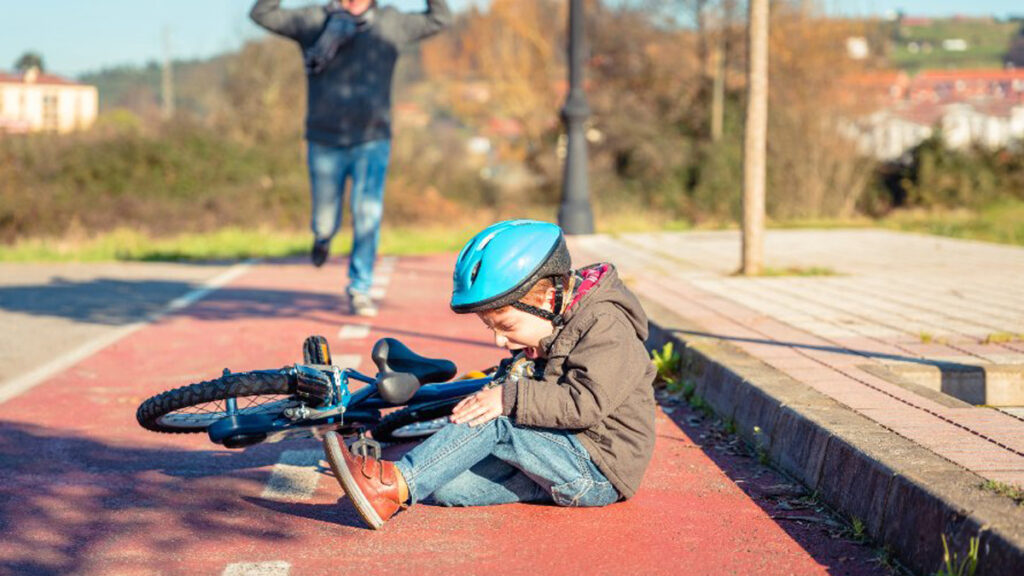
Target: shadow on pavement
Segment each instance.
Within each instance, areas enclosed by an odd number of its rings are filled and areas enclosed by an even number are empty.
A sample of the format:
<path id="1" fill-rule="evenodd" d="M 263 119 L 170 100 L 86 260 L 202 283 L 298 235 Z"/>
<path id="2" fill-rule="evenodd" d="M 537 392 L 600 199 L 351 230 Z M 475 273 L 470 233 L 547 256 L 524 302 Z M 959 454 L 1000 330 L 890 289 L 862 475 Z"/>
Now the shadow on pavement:
<path id="1" fill-rule="evenodd" d="M 200 287 L 186 282 L 162 281 L 133 281 L 98 279 L 80 282 L 59 279 L 49 284 L 26 286 L 0 287 L 0 310 L 37 316 L 59 317 L 82 323 L 116 326 L 125 325 L 144 320 L 163 311 L 169 302 Z M 340 313 L 347 310 L 347 303 L 341 293 L 329 294 L 302 291 L 243 288 L 223 288 L 194 305 L 176 311 L 175 315 L 207 321 L 230 321 L 251 318 L 282 318 L 336 324 Z M 446 342 L 492 348 L 489 342 L 401 329 L 387 324 L 373 325 L 373 331 L 396 335 L 427 338 Z"/>
<path id="2" fill-rule="evenodd" d="M 198 287 L 187 282 L 154 280 L 132 281 L 103 278 L 81 281 L 56 278 L 47 284 L 10 286 L 0 287 L 0 309 L 11 312 L 40 316 L 60 317 L 80 322 L 113 326 L 133 323 L 159 311 L 170 301 Z"/>
<path id="3" fill-rule="evenodd" d="M 970 371 L 977 367 L 948 361 L 932 360 L 924 358 L 883 353 L 866 350 L 861 350 L 836 346 L 825 346 L 794 342 L 724 335 L 683 329 L 667 328 L 666 332 L 674 334 L 681 334 L 733 342 L 742 342 L 819 351 L 838 354 L 851 355 L 867 358 L 890 360 L 933 366 L 943 369 L 963 371 Z"/>
<path id="4" fill-rule="evenodd" d="M 0 567 L 1 574 L 48 575 L 85 573 L 91 566 L 124 556 L 148 563 L 183 554 L 200 544 L 241 537 L 263 542 L 289 540 L 294 534 L 274 524 L 238 521 L 254 512 L 239 497 L 240 489 L 256 493 L 266 482 L 266 470 L 255 470 L 278 462 L 282 445 L 252 448 L 243 452 L 135 448 L 103 442 L 29 424 L 0 422 Z"/>
<path id="5" fill-rule="evenodd" d="M 661 409 L 734 484 L 804 550 L 830 574 L 850 576 L 889 574 L 894 573 L 879 556 L 870 543 L 856 540 L 850 528 L 837 516 L 832 513 L 797 481 L 760 462 L 735 434 L 729 434 L 711 418 L 670 396 L 661 395 L 659 402 Z"/>
<path id="6" fill-rule="evenodd" d="M 131 281 L 99 278 L 86 281 L 70 281 L 61 279 L 42 285 L 0 287 L 0 309 L 12 312 L 41 316 L 61 317 L 79 322 L 114 326 L 128 324 L 142 320 L 165 309 L 168 303 L 202 287 L 186 282 L 147 280 Z M 216 291 L 216 297 L 202 300 L 201 304 L 188 307 L 176 313 L 204 320 L 232 320 L 254 317 L 286 317 L 313 320 L 326 320 L 329 311 L 344 310 L 346 306 L 341 295 L 299 291 L 238 288 L 226 288 Z"/>

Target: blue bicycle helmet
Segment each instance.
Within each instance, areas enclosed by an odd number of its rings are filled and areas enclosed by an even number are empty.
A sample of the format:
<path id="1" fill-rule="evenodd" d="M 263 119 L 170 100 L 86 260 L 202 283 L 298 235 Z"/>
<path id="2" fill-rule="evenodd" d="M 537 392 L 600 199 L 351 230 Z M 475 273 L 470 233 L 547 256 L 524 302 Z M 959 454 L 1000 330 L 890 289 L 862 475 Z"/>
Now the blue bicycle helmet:
<path id="1" fill-rule="evenodd" d="M 509 305 L 552 321 L 556 325 L 561 324 L 561 315 L 519 302 L 539 279 L 553 278 L 556 291 L 555 312 L 560 311 L 564 293 L 563 277 L 570 271 L 571 261 L 561 229 L 554 224 L 531 220 L 520 219 L 496 223 L 481 231 L 469 241 L 460 253 L 454 269 L 451 308 L 457 313 L 479 312 Z"/>

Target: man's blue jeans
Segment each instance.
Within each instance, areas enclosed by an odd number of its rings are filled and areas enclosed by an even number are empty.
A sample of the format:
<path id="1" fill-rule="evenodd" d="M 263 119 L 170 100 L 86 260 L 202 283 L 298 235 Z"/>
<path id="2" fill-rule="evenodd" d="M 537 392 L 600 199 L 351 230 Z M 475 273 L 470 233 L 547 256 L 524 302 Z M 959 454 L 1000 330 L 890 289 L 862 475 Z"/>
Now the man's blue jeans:
<path id="1" fill-rule="evenodd" d="M 410 503 L 421 501 L 432 495 L 435 502 L 449 506 L 472 506 L 522 502 L 551 502 L 563 506 L 603 506 L 617 501 L 620 495 L 591 460 L 586 450 L 570 431 L 519 427 L 503 416 L 474 428 L 464 424 L 450 424 L 409 452 L 395 463 L 409 487 Z"/>
<path id="2" fill-rule="evenodd" d="M 349 290 L 368 294 L 372 281 L 373 269 L 379 241 L 384 189 L 390 154 L 390 140 L 378 140 L 348 147 L 337 147 L 308 142 L 308 158 L 312 195 L 312 218 L 311 225 L 316 241 L 330 240 L 337 232 L 342 222 L 342 204 L 346 181 L 351 178 L 350 206 L 353 224 L 353 240 L 349 266 Z"/>

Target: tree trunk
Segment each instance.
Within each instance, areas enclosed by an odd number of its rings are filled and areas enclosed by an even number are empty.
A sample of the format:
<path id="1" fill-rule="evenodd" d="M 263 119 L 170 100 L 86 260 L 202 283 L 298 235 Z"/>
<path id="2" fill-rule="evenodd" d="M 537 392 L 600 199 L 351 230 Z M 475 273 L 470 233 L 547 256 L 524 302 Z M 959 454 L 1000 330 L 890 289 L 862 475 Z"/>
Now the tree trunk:
<path id="1" fill-rule="evenodd" d="M 744 164 L 742 264 L 741 272 L 747 276 L 760 274 L 763 266 L 763 240 L 765 216 L 766 147 L 768 92 L 768 23 L 769 7 L 768 0 L 749 0 L 748 41 L 747 108 L 744 139 Z"/>
<path id="2" fill-rule="evenodd" d="M 723 131 L 725 68 L 724 39 L 725 31 L 724 26 L 712 51 L 712 63 L 713 75 L 710 131 L 711 141 L 716 142 L 721 139 Z"/>

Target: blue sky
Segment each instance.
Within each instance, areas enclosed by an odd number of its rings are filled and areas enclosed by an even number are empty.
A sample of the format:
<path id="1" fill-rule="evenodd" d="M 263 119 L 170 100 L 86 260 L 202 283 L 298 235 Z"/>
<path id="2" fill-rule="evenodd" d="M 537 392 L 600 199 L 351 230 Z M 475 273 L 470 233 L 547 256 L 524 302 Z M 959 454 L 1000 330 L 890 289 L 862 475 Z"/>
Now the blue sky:
<path id="1" fill-rule="evenodd" d="M 71 76 L 105 67 L 123 64 L 143 64 L 150 60 L 160 59 L 162 54 L 162 30 L 170 30 L 172 53 L 176 58 L 204 57 L 235 48 L 248 38 L 262 33 L 246 17 L 253 0 L 5 0 L 0 23 L 0 70 L 10 70 L 18 56 L 30 49 L 42 54 L 49 70 Z M 828 12 L 852 15 L 878 14 L 902 8 L 906 13 L 928 15 L 946 15 L 957 13 L 977 15 L 990 14 L 1002 17 L 1012 14 L 1024 14 L 1024 7 L 1019 0 L 974 0 L 970 2 L 947 0 L 823 0 Z M 384 4 L 395 5 L 403 9 L 422 9 L 426 0 L 380 0 Z M 448 0 L 454 9 L 463 9 L 471 4 L 487 4 L 490 0 Z M 285 0 L 286 7 L 307 4 L 309 0 Z"/>

